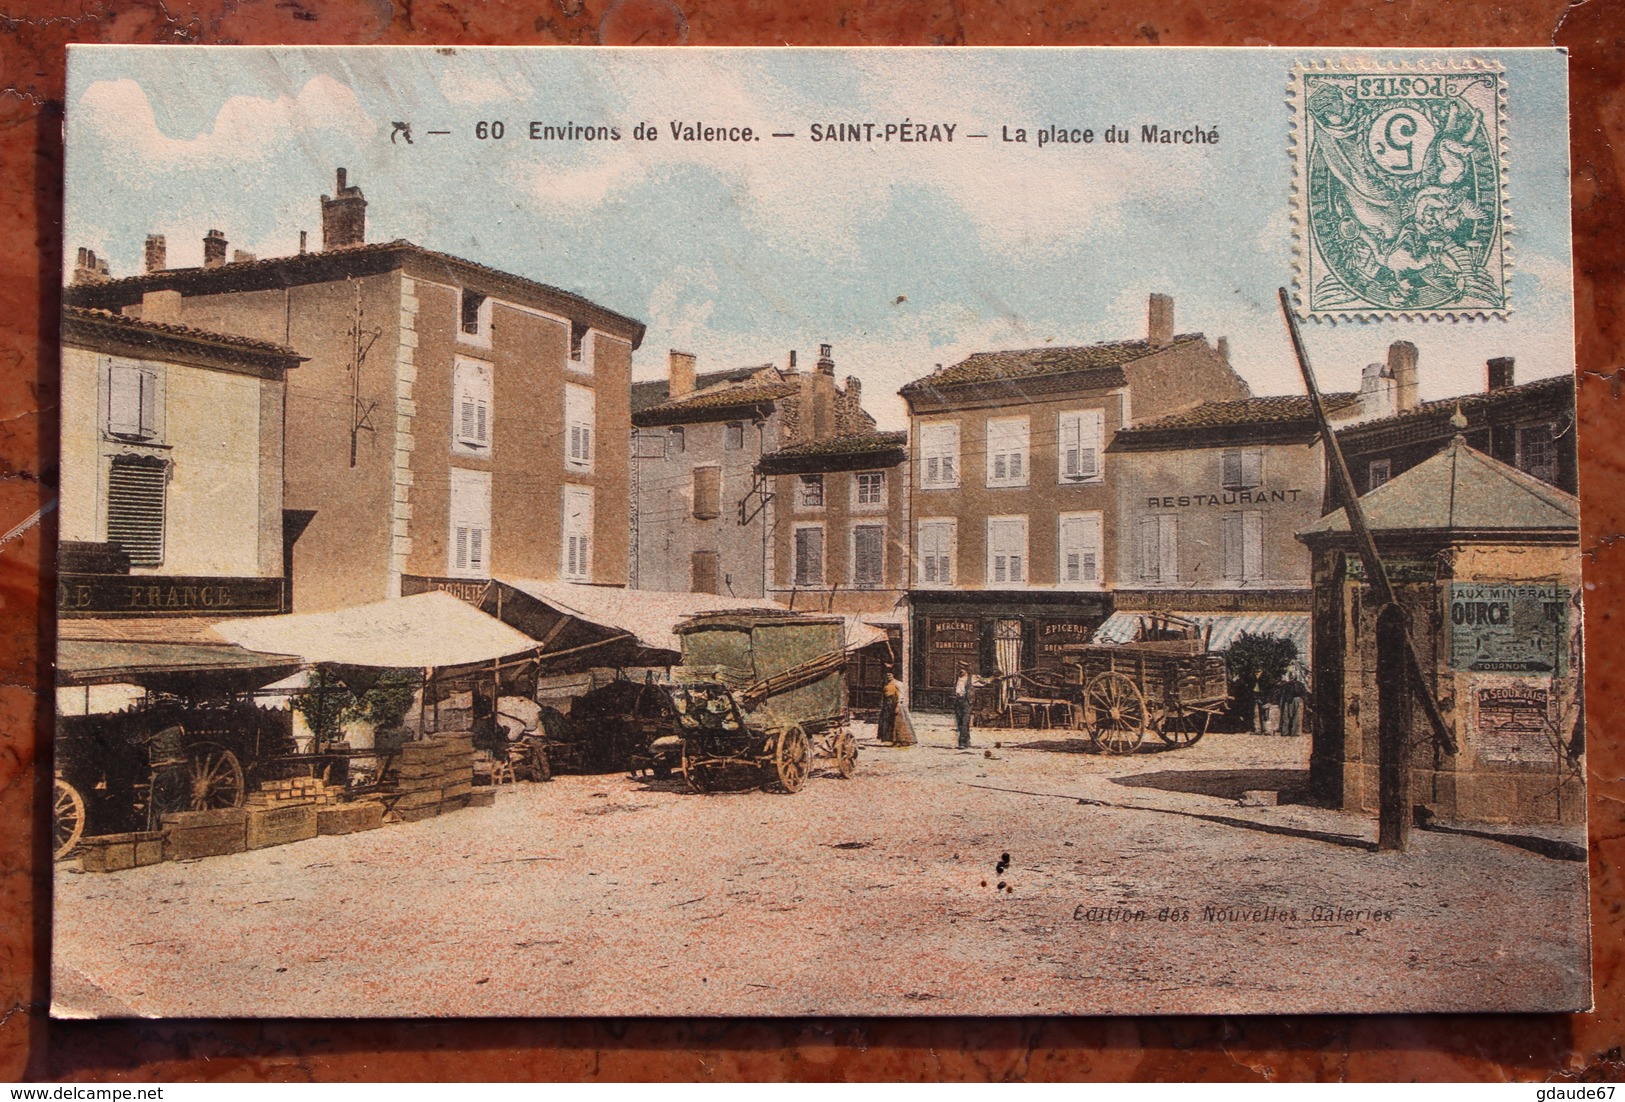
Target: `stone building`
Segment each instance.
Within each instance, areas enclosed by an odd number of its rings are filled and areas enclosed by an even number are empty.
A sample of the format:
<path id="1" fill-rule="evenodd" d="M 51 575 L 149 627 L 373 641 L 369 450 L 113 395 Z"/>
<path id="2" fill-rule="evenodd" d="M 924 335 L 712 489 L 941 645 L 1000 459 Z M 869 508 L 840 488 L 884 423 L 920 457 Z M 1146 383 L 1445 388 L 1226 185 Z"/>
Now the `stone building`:
<path id="1" fill-rule="evenodd" d="M 297 348 L 309 359 L 286 397 L 286 506 L 312 515 L 294 550 L 297 612 L 330 609 L 493 576 L 624 584 L 628 574 L 628 473 L 630 357 L 643 335 L 643 325 L 570 292 L 402 241 L 365 243 L 366 199 L 340 168 L 334 195 L 321 197 L 322 249 L 276 258 L 228 257 L 225 234 L 210 230 L 200 267 L 170 268 L 165 241 L 149 238 L 146 271 L 136 276 L 78 281 L 64 292 L 68 303 L 195 326 Z"/>
<path id="2" fill-rule="evenodd" d="M 913 699 L 921 707 L 946 706 L 959 663 L 965 660 L 985 675 L 1059 664 L 1061 645 L 1087 641 L 1114 609 L 1110 581 L 1119 575 L 1123 540 L 1117 459 L 1106 447 L 1119 431 L 1209 402 L 1248 399 L 1250 390 L 1228 363 L 1225 340 L 1211 344 L 1200 334 L 1175 334 L 1173 300 L 1164 294 L 1150 296 L 1146 337 L 1088 345 L 978 353 L 901 388 L 911 414 L 910 524 L 915 564 L 909 590 Z"/>
<path id="3" fill-rule="evenodd" d="M 1420 707 L 1411 702 L 1403 723 L 1412 732 L 1412 800 L 1442 819 L 1525 822 L 1584 822 L 1584 788 L 1578 499 L 1469 446 L 1459 434 L 1439 452 L 1361 497 L 1360 506 L 1403 610 L 1428 680 L 1454 733 L 1454 752 L 1435 739 Z M 1313 656 L 1316 674 L 1310 783 L 1319 797 L 1340 808 L 1375 810 L 1378 800 L 1378 669 L 1375 645 L 1377 615 L 1344 511 L 1340 509 L 1306 527 L 1299 536 L 1313 553 Z"/>

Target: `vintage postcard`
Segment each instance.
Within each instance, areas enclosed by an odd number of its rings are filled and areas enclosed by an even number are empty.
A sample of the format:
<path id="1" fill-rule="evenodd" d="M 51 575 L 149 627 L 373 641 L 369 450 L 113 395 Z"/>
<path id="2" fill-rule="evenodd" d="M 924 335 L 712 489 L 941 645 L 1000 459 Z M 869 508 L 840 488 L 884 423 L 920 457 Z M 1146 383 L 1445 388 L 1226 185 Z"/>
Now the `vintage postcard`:
<path id="1" fill-rule="evenodd" d="M 953 1015 L 1581 1010 L 1590 1006 L 1582 625 L 1564 53 L 1557 50 L 87 48 L 70 52 L 63 289 L 53 1014 L 95 1016 Z"/>

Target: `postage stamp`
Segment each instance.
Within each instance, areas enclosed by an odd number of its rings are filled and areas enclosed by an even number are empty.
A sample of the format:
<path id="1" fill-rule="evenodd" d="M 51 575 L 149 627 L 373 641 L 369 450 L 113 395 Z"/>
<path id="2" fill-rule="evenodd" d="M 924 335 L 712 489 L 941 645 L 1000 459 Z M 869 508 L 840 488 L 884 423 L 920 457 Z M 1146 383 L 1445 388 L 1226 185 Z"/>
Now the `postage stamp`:
<path id="1" fill-rule="evenodd" d="M 1586 772 L 1565 55 L 1556 49 L 1373 55 L 1359 71 L 1310 50 L 267 48 L 73 47 L 66 101 L 52 992 L 56 1016 L 963 1015 L 1580 1010 L 1589 1004 Z M 1300 82 L 1299 292 L 1305 311 L 1339 323 L 1298 327 L 1285 87 Z M 1518 206 L 1519 310 L 1508 314 L 1503 184 Z M 1501 153 L 1502 86 L 1520 111 L 1513 157 Z"/>
<path id="2" fill-rule="evenodd" d="M 1298 307 L 1305 315 L 1327 317 L 1389 316 L 1476 317 L 1502 315 L 1510 308 L 1504 137 L 1505 76 L 1498 66 L 1477 63 L 1408 67 L 1381 66 L 1299 70 L 1294 76 Z"/>

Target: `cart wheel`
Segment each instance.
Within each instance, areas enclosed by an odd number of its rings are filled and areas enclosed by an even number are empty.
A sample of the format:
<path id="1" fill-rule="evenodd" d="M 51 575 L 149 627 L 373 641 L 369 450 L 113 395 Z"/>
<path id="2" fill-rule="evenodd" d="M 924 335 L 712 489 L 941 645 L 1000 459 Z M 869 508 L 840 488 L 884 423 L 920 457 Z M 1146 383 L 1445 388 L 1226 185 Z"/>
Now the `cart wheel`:
<path id="1" fill-rule="evenodd" d="M 833 738 L 833 754 L 838 774 L 844 779 L 849 779 L 854 775 L 858 751 L 857 741 L 847 729 L 841 728 Z"/>
<path id="2" fill-rule="evenodd" d="M 800 725 L 793 725 L 782 730 L 776 738 L 774 759 L 779 786 L 785 793 L 793 794 L 801 790 L 808 773 L 808 761 L 810 746 L 806 733 Z"/>
<path id="3" fill-rule="evenodd" d="M 680 767 L 685 782 L 690 792 L 697 794 L 702 794 L 708 790 L 707 779 L 704 773 L 705 767 L 695 758 L 691 755 L 685 741 L 683 748 Z"/>
<path id="4" fill-rule="evenodd" d="M 1089 682 L 1085 692 L 1086 707 L 1093 717 L 1090 729 L 1091 738 L 1097 749 L 1105 753 L 1117 755 L 1133 753 L 1141 745 L 1146 729 L 1146 707 L 1144 697 L 1132 679 L 1119 672 L 1106 672 L 1097 676 Z"/>
<path id="5" fill-rule="evenodd" d="M 85 806 L 83 798 L 73 786 L 58 776 L 54 783 L 54 845 L 53 860 L 59 860 L 71 854 L 82 836 L 85 822 Z"/>
<path id="6" fill-rule="evenodd" d="M 1198 742 L 1206 734 L 1211 718 L 1211 713 L 1204 710 L 1186 710 L 1180 706 L 1165 714 L 1162 722 L 1157 728 L 1157 733 L 1168 745 L 1176 747 L 1188 747 Z"/>

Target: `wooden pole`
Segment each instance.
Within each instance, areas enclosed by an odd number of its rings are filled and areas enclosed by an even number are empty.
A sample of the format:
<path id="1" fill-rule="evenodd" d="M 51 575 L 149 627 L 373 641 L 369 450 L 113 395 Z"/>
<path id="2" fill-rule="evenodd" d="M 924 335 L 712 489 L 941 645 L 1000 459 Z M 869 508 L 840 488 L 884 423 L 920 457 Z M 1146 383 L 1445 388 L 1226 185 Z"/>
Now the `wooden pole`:
<path id="1" fill-rule="evenodd" d="M 1377 619 L 1376 642 L 1378 701 L 1379 779 L 1379 828 L 1378 851 L 1403 851 L 1407 848 L 1411 812 L 1409 719 L 1411 698 L 1404 654 L 1408 646 L 1404 616 L 1398 605 L 1390 603 L 1382 607 Z"/>

